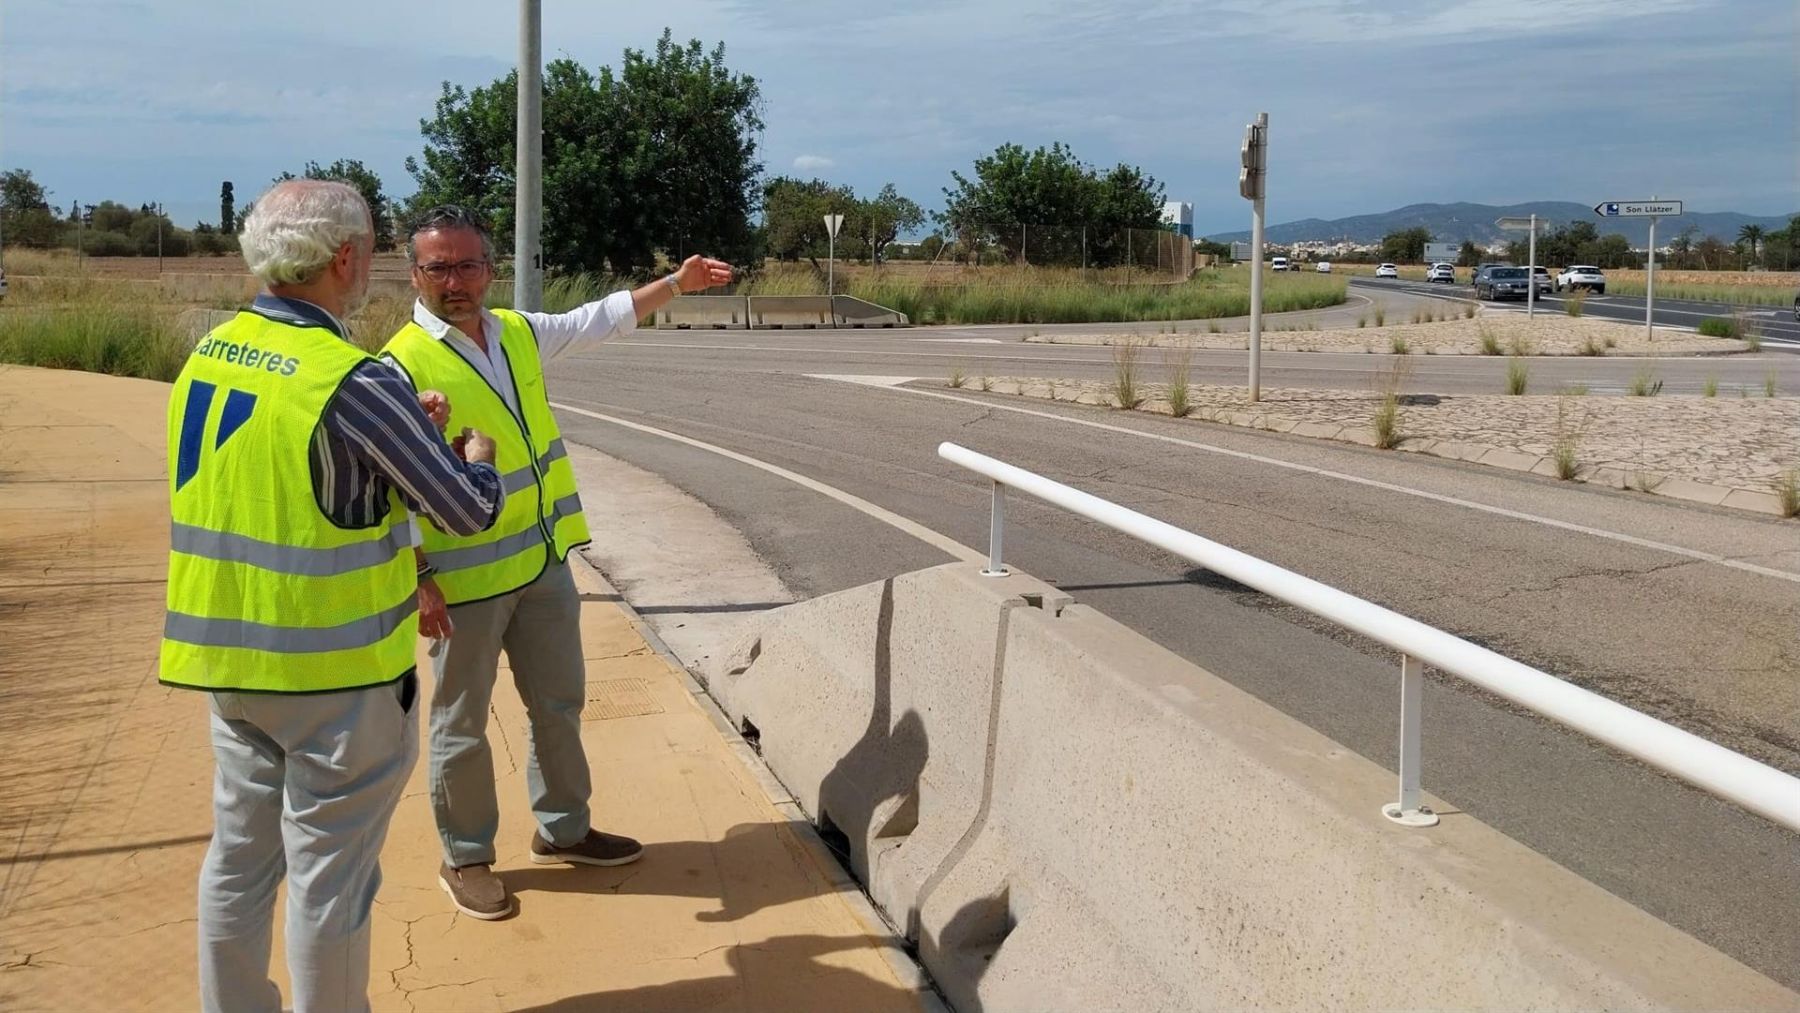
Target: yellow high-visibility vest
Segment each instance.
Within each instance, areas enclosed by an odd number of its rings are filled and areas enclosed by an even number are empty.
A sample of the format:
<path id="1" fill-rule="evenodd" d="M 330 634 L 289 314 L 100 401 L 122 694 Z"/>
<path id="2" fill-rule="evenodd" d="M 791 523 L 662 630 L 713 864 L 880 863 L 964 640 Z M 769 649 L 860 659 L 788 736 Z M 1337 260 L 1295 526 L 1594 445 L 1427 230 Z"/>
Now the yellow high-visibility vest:
<path id="1" fill-rule="evenodd" d="M 504 595 L 533 583 L 551 560 L 564 561 L 572 549 L 590 541 L 573 473 L 558 426 L 549 405 L 536 338 L 526 318 L 509 310 L 494 310 L 501 323 L 500 338 L 521 410 L 516 414 L 476 368 L 450 343 L 433 337 L 414 322 L 403 326 L 382 350 L 409 374 L 416 391 L 437 390 L 447 395 L 452 411 L 446 431 L 454 435 L 468 426 L 494 437 L 497 449 L 495 464 L 501 473 L 507 496 L 500 516 L 490 530 L 471 536 L 450 536 L 428 521 L 421 524 L 423 552 L 436 571 L 435 579 L 448 604 L 464 604 Z"/>
<path id="2" fill-rule="evenodd" d="M 393 682 L 414 669 L 417 582 L 403 503 L 391 492 L 383 518 L 367 528 L 341 528 L 321 510 L 312 484 L 311 446 L 316 426 L 347 374 L 371 357 L 323 327 L 294 325 L 243 311 L 208 335 L 190 356 L 174 385 L 168 415 L 172 536 L 159 681 L 198 689 L 298 693 L 352 689 Z"/>

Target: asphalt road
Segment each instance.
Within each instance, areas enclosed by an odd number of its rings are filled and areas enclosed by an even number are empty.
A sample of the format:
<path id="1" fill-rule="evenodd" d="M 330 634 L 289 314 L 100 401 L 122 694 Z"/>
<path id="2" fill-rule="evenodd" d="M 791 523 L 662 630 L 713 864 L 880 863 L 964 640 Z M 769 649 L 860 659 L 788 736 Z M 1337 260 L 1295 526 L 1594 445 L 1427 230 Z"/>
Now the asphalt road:
<path id="1" fill-rule="evenodd" d="M 1052 376 L 1071 379 L 1109 379 L 1114 371 L 1110 350 L 1105 346 L 1048 343 L 1058 332 L 1048 328 L 968 327 L 893 330 L 779 331 L 668 330 L 642 332 L 610 350 L 631 363 L 673 361 L 708 374 L 847 373 L 945 378 L 959 368 L 972 380 L 984 376 Z M 1648 367 L 1664 382 L 1667 394 L 1699 394 L 1708 378 L 1717 379 L 1722 396 L 1736 396 L 1739 390 L 1759 395 L 1771 370 L 1781 392 L 1800 392 L 1800 357 L 1763 352 L 1759 354 L 1661 358 L 1540 356 L 1531 358 L 1532 389 L 1549 392 L 1578 383 L 1597 395 L 1624 394 L 1634 376 Z M 1390 354 L 1263 352 L 1264 386 L 1374 390 L 1394 358 Z M 1503 356 L 1409 356 L 1411 393 L 1496 394 L 1505 391 L 1508 364 Z M 1191 376 L 1196 383 L 1244 385 L 1248 367 L 1246 351 L 1195 349 Z M 1162 370 L 1162 349 L 1144 351 L 1149 378 L 1154 381 Z M 1087 333 L 1130 325 L 1066 325 L 1070 333 Z M 1039 340 L 1022 340 L 1037 331 Z"/>
<path id="2" fill-rule="evenodd" d="M 810 377 L 806 373 L 941 377 L 955 364 L 979 363 L 999 374 L 1105 375 L 1111 364 L 1099 348 L 1029 344 L 961 330 L 845 333 L 645 332 L 552 367 L 552 398 L 724 447 L 837 487 L 968 545 L 986 545 L 987 486 L 935 457 L 937 442 L 950 439 L 1145 512 L 1431 623 L 1797 773 L 1800 765 L 1800 529 L 1789 523 L 1431 459 L 1194 423 L 947 390 L 941 380 L 898 391 Z M 1788 984 L 1800 988 L 1800 839 L 1458 683 L 1434 678 L 1425 701 L 1425 787 L 1621 896 Z M 1396 658 L 1255 593 L 1079 519 L 1017 498 L 1009 508 L 1008 559 L 1379 763 L 1391 766 L 1398 720 Z M 946 560 L 943 552 L 815 491 L 706 451 L 578 415 L 564 414 L 567 438 L 661 475 L 734 525 L 794 591 L 815 596 Z M 1351 386 L 1383 356 L 1268 355 L 1269 384 Z M 1418 358 L 1421 386 L 1498 391 L 1503 362 Z M 1764 356 L 1660 364 L 1680 381 L 1747 363 L 1756 376 L 1793 358 Z M 1196 357 L 1196 374 L 1241 375 L 1242 352 Z M 1557 363 L 1590 382 L 1627 363 L 1601 359 Z M 1139 433 L 1173 435 L 1189 444 L 1154 442 Z M 1734 567 L 1727 560 L 1773 569 L 1775 576 Z"/>
<path id="3" fill-rule="evenodd" d="M 1703 320 L 1743 313 L 1754 321 L 1763 334 L 1765 349 L 1793 354 L 1800 353 L 1800 322 L 1796 322 L 1792 307 L 1745 306 L 1658 298 L 1654 310 L 1654 323 L 1659 326 L 1695 329 Z M 1354 276 L 1351 280 L 1351 291 L 1367 293 L 1400 293 L 1416 297 L 1429 295 L 1473 301 L 1473 289 L 1465 283 L 1448 284 Z M 1588 316 L 1642 323 L 1645 316 L 1644 297 L 1615 295 L 1589 295 L 1584 300 L 1583 313 Z M 1565 312 L 1563 295 L 1552 293 L 1538 299 L 1540 309 L 1560 315 Z M 1524 306 L 1520 303 L 1484 303 L 1490 306 Z"/>

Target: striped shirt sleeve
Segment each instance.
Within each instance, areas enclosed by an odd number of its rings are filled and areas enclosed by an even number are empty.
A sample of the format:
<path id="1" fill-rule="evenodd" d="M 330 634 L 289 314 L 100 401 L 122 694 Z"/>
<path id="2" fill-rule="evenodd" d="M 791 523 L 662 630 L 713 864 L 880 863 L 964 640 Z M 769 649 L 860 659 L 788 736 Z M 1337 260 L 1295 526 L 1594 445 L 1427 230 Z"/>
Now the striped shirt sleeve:
<path id="1" fill-rule="evenodd" d="M 417 402 L 417 395 L 397 370 L 377 362 L 366 362 L 353 370 L 327 408 L 322 425 L 347 444 L 355 455 L 397 487 L 409 507 L 428 516 L 445 532 L 463 537 L 491 528 L 502 508 L 505 494 L 498 472 L 488 463 L 466 463 L 457 457 Z"/>

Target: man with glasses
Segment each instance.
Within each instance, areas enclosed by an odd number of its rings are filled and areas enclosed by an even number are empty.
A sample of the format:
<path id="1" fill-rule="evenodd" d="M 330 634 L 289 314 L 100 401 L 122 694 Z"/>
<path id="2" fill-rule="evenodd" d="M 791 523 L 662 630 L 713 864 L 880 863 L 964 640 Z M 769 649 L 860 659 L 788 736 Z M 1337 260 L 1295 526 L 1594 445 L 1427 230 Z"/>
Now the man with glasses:
<path id="1" fill-rule="evenodd" d="M 457 909 L 479 920 L 502 919 L 513 909 L 504 885 L 492 872 L 499 814 L 486 726 L 500 652 L 504 649 L 531 726 L 527 783 L 537 828 L 529 849 L 536 864 L 622 865 L 641 856 L 639 842 L 591 828 L 589 771 L 580 736 L 586 681 L 579 629 L 580 602 L 565 558 L 589 539 L 569 460 L 547 399 L 543 366 L 560 355 L 635 329 L 637 322 L 681 294 L 731 282 L 732 268 L 721 261 L 691 256 L 672 274 L 632 291 L 620 291 L 561 315 L 483 308 L 493 273 L 493 244 L 483 222 L 459 207 L 432 208 L 415 224 L 409 245 L 413 284 L 419 295 L 413 319 L 389 341 L 382 355 L 409 375 L 416 389 L 443 391 L 450 404 L 449 426 L 504 434 L 497 464 L 508 496 L 500 520 L 474 537 L 449 533 L 430 523 L 420 524 L 420 633 L 449 645 L 433 649 L 435 683 L 430 710 L 430 792 L 443 852 L 439 881 Z"/>

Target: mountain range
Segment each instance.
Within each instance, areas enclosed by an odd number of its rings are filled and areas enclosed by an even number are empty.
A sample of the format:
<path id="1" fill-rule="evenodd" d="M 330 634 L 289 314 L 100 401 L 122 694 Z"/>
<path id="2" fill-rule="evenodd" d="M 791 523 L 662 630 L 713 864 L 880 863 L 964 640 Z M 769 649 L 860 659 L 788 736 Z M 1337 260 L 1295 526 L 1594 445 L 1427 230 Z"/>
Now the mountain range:
<path id="1" fill-rule="evenodd" d="M 1635 246 L 1643 246 L 1648 240 L 1648 219 L 1604 219 L 1595 213 L 1592 206 L 1573 202 L 1546 201 L 1502 206 L 1467 203 L 1439 204 L 1415 204 L 1382 213 L 1327 220 L 1312 218 L 1265 227 L 1265 242 L 1283 245 L 1306 241 L 1345 241 L 1374 244 L 1391 232 L 1422 226 L 1430 230 L 1434 241 L 1459 243 L 1467 239 L 1482 245 L 1522 235 L 1502 232 L 1494 223 L 1499 217 L 1524 217 L 1534 213 L 1558 226 L 1577 220 L 1593 222 L 1601 234 L 1617 233 L 1624 236 Z M 1690 212 L 1678 217 L 1659 220 L 1657 241 L 1660 248 L 1691 224 L 1699 229 L 1696 238 L 1714 236 L 1728 243 L 1735 242 L 1741 225 L 1756 224 L 1770 231 L 1787 227 L 1790 217 L 1751 216 L 1734 212 Z M 1249 231 L 1216 233 L 1206 237 L 1219 242 L 1248 241 Z"/>

